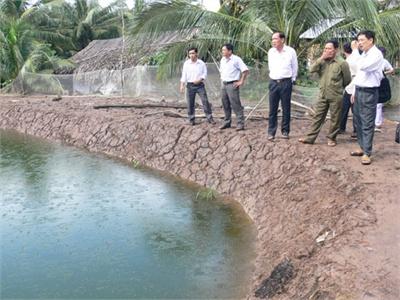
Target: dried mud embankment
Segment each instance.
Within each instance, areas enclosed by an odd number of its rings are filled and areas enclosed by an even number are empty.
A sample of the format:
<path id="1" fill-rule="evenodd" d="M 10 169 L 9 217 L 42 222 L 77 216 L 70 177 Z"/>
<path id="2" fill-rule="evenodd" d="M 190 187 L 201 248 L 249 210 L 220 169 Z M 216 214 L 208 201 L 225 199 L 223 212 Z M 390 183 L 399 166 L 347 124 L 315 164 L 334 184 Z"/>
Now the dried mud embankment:
<path id="1" fill-rule="evenodd" d="M 153 114 L 154 109 L 124 109 L 94 110 L 92 105 L 105 103 L 106 99 L 86 98 L 68 98 L 56 103 L 45 97 L 21 98 L 4 97 L 0 104 L 0 128 L 11 129 L 52 140 L 57 140 L 79 147 L 132 161 L 166 172 L 215 190 L 221 195 L 239 202 L 254 222 L 257 229 L 257 256 L 252 287 L 249 291 L 249 298 L 255 297 L 254 293 L 264 279 L 268 277 L 275 268 L 275 272 L 258 295 L 274 297 L 274 299 L 333 299 L 340 297 L 347 299 L 358 298 L 361 287 L 356 284 L 357 266 L 345 263 L 341 257 L 334 256 L 343 246 L 354 241 L 356 229 L 376 223 L 376 216 L 369 204 L 371 199 L 363 197 L 361 184 L 357 183 L 358 173 L 335 160 L 322 150 L 327 147 L 311 147 L 297 144 L 295 137 L 288 141 L 278 139 L 272 143 L 266 141 L 265 130 L 266 124 L 258 121 L 248 122 L 246 131 L 239 133 L 233 130 L 219 131 L 217 126 L 212 126 L 205 123 L 193 127 L 187 126 L 185 120 Z M 306 125 L 303 121 L 293 122 L 293 136 Z M 130 99 L 125 99 L 123 103 L 129 103 Z M 281 270 L 275 267 L 280 264 Z"/>

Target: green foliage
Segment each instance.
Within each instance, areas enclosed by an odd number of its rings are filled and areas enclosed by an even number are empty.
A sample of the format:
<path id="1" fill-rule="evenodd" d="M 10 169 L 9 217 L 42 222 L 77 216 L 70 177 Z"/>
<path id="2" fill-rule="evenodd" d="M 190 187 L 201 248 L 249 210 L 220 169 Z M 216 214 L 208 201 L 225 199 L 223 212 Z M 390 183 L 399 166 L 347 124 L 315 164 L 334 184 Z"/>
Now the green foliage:
<path id="1" fill-rule="evenodd" d="M 167 52 L 163 50 L 158 52 L 157 52 L 149 56 L 143 57 L 141 63 L 149 65 L 159 65 L 163 63 L 167 56 Z"/>
<path id="2" fill-rule="evenodd" d="M 54 0 L 40 0 L 31 5 L 31 0 L 0 0 L 0 85 L 4 86 L 17 77 L 20 72 L 46 72 L 67 66 L 72 68 L 72 64 L 65 59 L 85 47 L 94 39 L 113 38 L 121 35 L 121 11 L 125 12 L 122 16 L 126 19 L 132 18 L 127 9 L 121 10 L 115 4 L 105 8 L 100 7 L 97 1 L 89 0 L 76 0 L 72 1 Z"/>
<path id="3" fill-rule="evenodd" d="M 58 30 L 64 35 L 70 38 L 72 44 L 66 49 L 69 51 L 78 51 L 84 48 L 94 39 L 105 39 L 117 37 L 121 35 L 121 16 L 119 12 L 122 8 L 118 7 L 119 3 L 118 0 L 108 7 L 102 8 L 97 1 L 81 0 L 74 0 L 72 3 L 67 1 L 51 1 L 45 6 L 51 17 L 58 25 Z"/>
<path id="4" fill-rule="evenodd" d="M 209 188 L 204 188 L 200 190 L 199 190 L 196 195 L 196 200 L 207 201 L 215 200 L 217 196 L 217 193 L 213 190 Z"/>
<path id="5" fill-rule="evenodd" d="M 138 169 L 140 167 L 140 163 L 139 160 L 135 159 L 132 159 L 131 163 L 132 163 L 133 168 Z"/>
<path id="6" fill-rule="evenodd" d="M 296 84 L 300 86 L 309 87 L 317 87 L 319 82 L 319 81 L 314 78 L 311 77 L 311 75 L 308 70 L 307 64 L 307 60 L 304 58 L 300 57 L 298 61 L 299 66 L 298 75 L 296 80 Z"/>
<path id="7" fill-rule="evenodd" d="M 209 60 L 211 55 L 220 58 L 220 48 L 223 43 L 232 42 L 235 46 L 235 52 L 246 59 L 265 62 L 270 44 L 272 32 L 283 31 L 287 38 L 286 43 L 295 48 L 300 58 L 305 58 L 307 50 L 313 45 L 321 43 L 329 38 L 336 37 L 342 39 L 349 39 L 354 36 L 357 31 L 366 28 L 376 31 L 379 44 L 387 48 L 390 56 L 399 55 L 400 41 L 400 9 L 399 5 L 392 7 L 380 5 L 379 0 L 337 0 L 333 1 L 317 0 L 254 0 L 250 1 L 230 0 L 223 1 L 221 9 L 217 12 L 208 11 L 186 0 L 170 0 L 151 3 L 142 13 L 135 17 L 133 26 L 130 31 L 131 36 L 145 35 L 149 40 L 153 40 L 169 33 L 174 32 L 182 38 L 165 47 L 168 54 L 160 66 L 169 65 L 168 69 L 171 73 L 184 57 L 185 50 L 189 45 L 198 47 L 200 53 L 207 53 Z M 301 35 L 311 28 L 319 28 L 323 20 L 341 20 L 337 24 L 321 33 L 311 40 L 302 40 Z M 305 78 L 304 82 L 309 85 L 309 79 Z"/>

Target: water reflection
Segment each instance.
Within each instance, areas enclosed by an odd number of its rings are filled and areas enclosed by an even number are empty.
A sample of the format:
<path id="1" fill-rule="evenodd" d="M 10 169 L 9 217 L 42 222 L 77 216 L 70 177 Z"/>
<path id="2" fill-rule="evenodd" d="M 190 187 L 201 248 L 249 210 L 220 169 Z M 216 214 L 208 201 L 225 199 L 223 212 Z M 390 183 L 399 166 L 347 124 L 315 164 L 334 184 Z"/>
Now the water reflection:
<path id="1" fill-rule="evenodd" d="M 196 191 L 173 181 L 142 171 L 135 170 L 126 165 L 69 148 L 48 143 L 10 132 L 0 131 L 1 150 L 0 155 L 1 217 L 1 275 L 2 297 L 8 298 L 210 298 L 219 297 L 236 298 L 245 296 L 251 273 L 254 234 L 251 224 L 241 211 L 220 202 L 195 199 Z"/>

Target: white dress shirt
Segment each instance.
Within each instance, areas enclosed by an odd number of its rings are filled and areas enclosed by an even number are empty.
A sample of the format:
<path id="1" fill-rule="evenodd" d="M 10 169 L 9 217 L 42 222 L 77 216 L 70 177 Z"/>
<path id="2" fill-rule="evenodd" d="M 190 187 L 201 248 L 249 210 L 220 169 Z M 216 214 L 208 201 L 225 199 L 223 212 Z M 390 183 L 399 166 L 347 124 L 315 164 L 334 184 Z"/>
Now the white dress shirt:
<path id="1" fill-rule="evenodd" d="M 346 58 L 346 62 L 348 63 L 352 79 L 352 81 L 345 87 L 345 91 L 349 94 L 350 94 L 354 93 L 355 89 L 354 78 L 358 71 L 358 60 L 359 60 L 361 56 L 358 50 L 358 49 L 354 50 L 353 50 L 351 54 Z"/>
<path id="2" fill-rule="evenodd" d="M 297 56 L 295 50 L 291 47 L 284 45 L 282 51 L 279 52 L 276 48 L 271 48 L 268 52 L 268 64 L 270 73 L 269 74 L 270 79 L 277 80 L 287 78 L 292 78 L 292 82 L 296 80 L 298 69 L 298 65 Z"/>
<path id="3" fill-rule="evenodd" d="M 198 59 L 194 62 L 190 59 L 189 59 L 187 60 L 186 60 L 183 66 L 181 79 L 180 81 L 184 83 L 193 83 L 193 82 L 201 79 L 205 80 L 207 77 L 207 70 L 206 65 L 202 60 Z"/>
<path id="4" fill-rule="evenodd" d="M 383 61 L 383 71 L 385 72 L 393 70 L 393 66 L 385 59 Z"/>
<path id="5" fill-rule="evenodd" d="M 381 51 L 374 45 L 374 46 L 370 48 L 367 52 L 364 51 L 361 55 L 358 61 L 358 71 L 354 79 L 354 84 L 359 87 L 379 87 L 381 80 L 383 77 L 382 68 L 383 70 L 383 55 Z"/>
<path id="6" fill-rule="evenodd" d="M 228 58 L 222 57 L 220 64 L 220 68 L 221 78 L 222 81 L 238 81 L 240 78 L 242 72 L 248 71 L 248 67 L 246 65 L 239 56 L 233 54 Z"/>

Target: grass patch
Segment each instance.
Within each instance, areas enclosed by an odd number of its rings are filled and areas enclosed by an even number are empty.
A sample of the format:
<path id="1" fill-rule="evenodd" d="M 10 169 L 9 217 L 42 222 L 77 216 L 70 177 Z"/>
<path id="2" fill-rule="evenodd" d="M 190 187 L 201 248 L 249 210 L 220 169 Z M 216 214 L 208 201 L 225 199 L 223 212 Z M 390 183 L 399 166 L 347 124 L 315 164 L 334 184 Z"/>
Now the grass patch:
<path id="1" fill-rule="evenodd" d="M 212 189 L 208 188 L 204 188 L 200 190 L 199 190 L 196 195 L 196 200 L 208 201 L 215 200 L 217 196 L 217 192 Z"/>
<path id="2" fill-rule="evenodd" d="M 140 166 L 140 162 L 136 159 L 132 159 L 131 163 L 132 163 L 133 168 L 138 169 Z"/>

